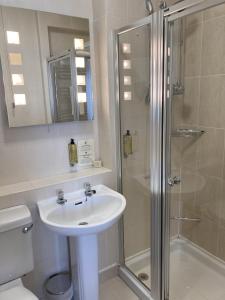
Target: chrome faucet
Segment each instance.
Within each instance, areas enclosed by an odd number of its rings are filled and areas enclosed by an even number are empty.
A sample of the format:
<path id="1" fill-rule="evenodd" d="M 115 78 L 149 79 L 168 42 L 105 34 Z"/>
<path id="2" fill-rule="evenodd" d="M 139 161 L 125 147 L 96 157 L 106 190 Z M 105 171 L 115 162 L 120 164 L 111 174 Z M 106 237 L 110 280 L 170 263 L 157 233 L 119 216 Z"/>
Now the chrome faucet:
<path id="1" fill-rule="evenodd" d="M 67 201 L 64 197 L 64 191 L 63 190 L 59 190 L 58 193 L 57 204 L 64 205 Z"/>
<path id="2" fill-rule="evenodd" d="M 87 182 L 85 184 L 84 182 L 85 195 L 86 197 L 90 197 L 97 192 L 95 191 L 97 190 L 93 190 L 91 187 L 91 184 Z"/>

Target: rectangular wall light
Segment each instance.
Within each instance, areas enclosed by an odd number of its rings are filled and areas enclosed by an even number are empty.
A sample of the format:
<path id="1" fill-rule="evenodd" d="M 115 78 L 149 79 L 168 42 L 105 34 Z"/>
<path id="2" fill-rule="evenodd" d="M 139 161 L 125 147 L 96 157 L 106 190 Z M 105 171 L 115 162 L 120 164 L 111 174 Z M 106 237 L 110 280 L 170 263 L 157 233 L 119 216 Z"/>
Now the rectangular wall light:
<path id="1" fill-rule="evenodd" d="M 124 85 L 129 86 L 131 85 L 131 76 L 124 76 Z"/>
<path id="2" fill-rule="evenodd" d="M 131 45 L 128 43 L 123 43 L 122 46 L 123 53 L 130 54 L 131 52 Z"/>
<path id="3" fill-rule="evenodd" d="M 87 97 L 86 93 L 78 93 L 78 103 L 83 103 L 87 102 Z"/>
<path id="4" fill-rule="evenodd" d="M 125 93 L 124 91 L 124 99 L 125 101 L 129 101 L 132 100 L 132 93 L 130 91 L 126 91 Z"/>
<path id="5" fill-rule="evenodd" d="M 123 60 L 123 68 L 126 69 L 131 69 L 131 61 L 129 60 Z"/>
<path id="6" fill-rule="evenodd" d="M 84 48 L 84 39 L 76 38 L 74 40 L 74 46 L 75 50 L 83 50 Z"/>
<path id="7" fill-rule="evenodd" d="M 77 75 L 77 85 L 80 85 L 85 86 L 86 84 L 86 79 L 85 75 Z"/>
<path id="8" fill-rule="evenodd" d="M 24 84 L 24 79 L 23 74 L 12 74 L 12 82 L 14 86 L 23 86 Z"/>
<path id="9" fill-rule="evenodd" d="M 76 67 L 79 68 L 85 68 L 85 61 L 84 57 L 76 57 L 75 59 L 76 63 Z"/>
<path id="10" fill-rule="evenodd" d="M 22 57 L 21 53 L 9 53 L 9 59 L 10 65 L 22 65 Z"/>
<path id="11" fill-rule="evenodd" d="M 25 94 L 14 94 L 14 102 L 15 106 L 24 105 L 26 105 L 26 98 Z"/>
<path id="12" fill-rule="evenodd" d="M 8 44 L 18 44 L 16 45 L 20 44 L 20 41 L 19 32 L 11 31 L 6 31 L 7 36 L 7 40 Z"/>

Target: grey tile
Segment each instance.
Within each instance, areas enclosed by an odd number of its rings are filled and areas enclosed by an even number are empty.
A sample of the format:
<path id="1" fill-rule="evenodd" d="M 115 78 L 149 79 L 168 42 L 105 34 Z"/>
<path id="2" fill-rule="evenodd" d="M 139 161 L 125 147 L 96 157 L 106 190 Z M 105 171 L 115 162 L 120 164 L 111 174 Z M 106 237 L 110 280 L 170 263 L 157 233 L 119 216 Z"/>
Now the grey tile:
<path id="1" fill-rule="evenodd" d="M 223 180 L 218 178 L 212 177 L 204 176 L 204 185 L 200 188 L 198 190 L 196 194 L 196 212 L 198 216 L 202 219 L 206 218 L 218 225 L 219 221 L 221 199 L 223 195 Z"/>
<path id="2" fill-rule="evenodd" d="M 100 287 L 100 300 L 138 300 L 138 298 L 130 289 L 120 278 L 116 277 L 103 283 Z"/>
<path id="3" fill-rule="evenodd" d="M 197 179 L 198 173 L 197 175 L 196 171 L 191 171 L 187 172 L 186 170 L 182 170 L 181 177 L 181 210 L 182 208 L 181 213 L 183 217 L 190 217 L 188 218 L 196 217 L 195 206 L 195 202 L 197 187 Z"/>
<path id="4" fill-rule="evenodd" d="M 209 176 L 222 177 L 223 166 L 224 144 L 224 130 L 220 129 L 204 128 L 205 132 L 200 138 L 199 140 L 197 158 L 198 162 L 197 163 L 198 172 L 204 176 Z"/>
<path id="5" fill-rule="evenodd" d="M 202 27 L 203 29 L 202 23 L 199 23 L 189 26 L 185 29 L 185 41 L 184 39 L 185 45 L 185 75 L 188 76 L 193 76 L 200 75 L 201 71 L 200 69 L 201 67 L 201 53 L 202 41 L 201 43 L 202 37 Z"/>
<path id="6" fill-rule="evenodd" d="M 185 22 L 186 26 L 194 25 L 195 24 L 199 23 L 203 21 L 203 13 L 201 12 L 197 12 L 199 13 L 195 13 L 190 15 L 185 18 Z"/>
<path id="7" fill-rule="evenodd" d="M 171 142 L 171 167 L 173 170 L 177 170 L 180 169 L 181 165 L 181 142 L 180 138 L 174 137 Z M 175 175 L 177 175 L 176 173 Z"/>
<path id="8" fill-rule="evenodd" d="M 225 128 L 225 107 L 224 103 L 225 99 L 225 76 L 211 76 L 207 77 L 201 78 L 200 89 L 200 97 L 199 120 L 200 125 L 208 127 Z"/>
<path id="9" fill-rule="evenodd" d="M 207 218 L 203 218 L 200 222 L 193 225 L 195 227 L 194 232 L 194 236 L 192 241 L 205 250 L 209 252 L 214 255 L 217 255 L 217 244 L 219 236 L 219 226 Z"/>
<path id="10" fill-rule="evenodd" d="M 219 223 L 220 227 L 223 227 L 225 231 L 225 180 L 223 177 L 222 182 L 222 194 L 220 198 L 219 216 Z"/>
<path id="11" fill-rule="evenodd" d="M 224 36 L 225 28 L 225 17 L 220 18 L 212 19 L 210 21 L 204 22 L 203 36 L 202 47 L 202 61 L 201 65 L 203 70 L 201 71 L 202 75 L 217 74 L 225 74 L 225 34 Z"/>
<path id="12" fill-rule="evenodd" d="M 225 227 L 219 227 L 218 240 L 218 245 L 217 256 L 221 259 L 225 261 Z"/>
<path id="13" fill-rule="evenodd" d="M 181 157 L 181 162 L 182 170 L 187 171 L 192 171 L 196 170 L 197 164 L 197 147 L 199 142 L 199 138 L 193 138 L 187 139 L 183 138 L 182 140 Z"/>
<path id="14" fill-rule="evenodd" d="M 206 20 L 218 17 L 223 16 L 225 15 L 225 4 L 220 4 L 222 5 L 217 5 L 216 7 L 210 8 L 204 11 L 203 16 L 204 16 L 204 20 Z"/>
<path id="15" fill-rule="evenodd" d="M 198 120 L 198 113 L 200 97 L 200 79 L 198 78 L 186 78 L 184 84 L 185 89 L 182 106 L 182 118 L 183 124 L 188 124 L 190 125 L 197 124 Z"/>
<path id="16" fill-rule="evenodd" d="M 180 194 L 178 193 L 176 194 L 171 194 L 170 215 L 171 217 L 178 216 L 179 216 L 179 208 L 181 203 L 180 200 Z M 170 225 L 170 237 L 173 237 L 178 235 L 179 231 L 179 226 L 178 221 L 174 220 L 171 220 Z"/>

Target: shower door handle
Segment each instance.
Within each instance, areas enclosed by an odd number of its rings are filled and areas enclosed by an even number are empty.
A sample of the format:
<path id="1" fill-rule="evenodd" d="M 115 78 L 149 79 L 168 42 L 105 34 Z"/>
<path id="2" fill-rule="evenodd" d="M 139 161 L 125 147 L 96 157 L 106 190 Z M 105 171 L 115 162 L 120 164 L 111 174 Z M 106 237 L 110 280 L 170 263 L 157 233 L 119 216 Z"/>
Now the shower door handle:
<path id="1" fill-rule="evenodd" d="M 170 177 L 168 180 L 168 182 L 169 186 L 173 187 L 173 186 L 181 183 L 181 178 L 178 176 L 173 176 L 175 177 Z"/>

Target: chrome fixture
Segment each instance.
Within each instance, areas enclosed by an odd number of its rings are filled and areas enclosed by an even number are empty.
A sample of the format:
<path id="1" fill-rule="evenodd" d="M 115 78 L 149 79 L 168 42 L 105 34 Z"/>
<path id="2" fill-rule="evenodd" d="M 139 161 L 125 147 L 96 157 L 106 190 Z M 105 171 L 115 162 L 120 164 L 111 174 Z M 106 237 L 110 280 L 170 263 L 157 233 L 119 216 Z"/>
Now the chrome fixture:
<path id="1" fill-rule="evenodd" d="M 64 198 L 64 194 L 63 190 L 59 190 L 58 193 L 57 204 L 63 205 L 68 201 Z"/>
<path id="2" fill-rule="evenodd" d="M 177 137 L 183 137 L 187 138 L 194 137 L 199 137 L 205 133 L 205 131 L 203 130 L 198 129 L 182 128 L 178 128 L 180 129 L 175 129 L 172 134 L 172 136 Z"/>
<path id="3" fill-rule="evenodd" d="M 25 226 L 22 230 L 23 233 L 25 234 L 32 230 L 33 226 L 33 224 L 32 222 L 29 226 Z"/>
<path id="4" fill-rule="evenodd" d="M 124 42 L 124 35 L 148 24 L 151 29 L 151 38 L 150 43 L 151 47 L 150 64 L 151 70 L 150 83 L 151 81 L 150 90 L 151 110 L 149 110 L 149 133 L 151 137 L 149 145 L 150 155 L 147 154 L 148 162 L 146 171 L 151 170 L 151 179 L 149 185 L 152 193 L 150 225 L 146 224 L 147 228 L 151 231 L 150 249 L 148 253 L 151 261 L 151 292 L 145 290 L 145 286 L 138 280 L 136 275 L 126 262 L 126 242 L 127 226 L 124 226 L 124 221 L 121 221 L 120 228 L 120 261 L 119 274 L 134 290 L 140 299 L 150 299 L 149 293 L 155 299 L 169 299 L 169 288 L 170 270 L 169 266 L 171 246 L 170 225 L 171 218 L 178 219 L 177 223 L 186 224 L 186 221 L 191 224 L 198 226 L 200 220 L 188 218 L 184 215 L 175 216 L 171 215 L 171 203 L 170 199 L 173 195 L 168 185 L 168 180 L 171 175 L 171 171 L 172 159 L 170 150 L 173 140 L 171 137 L 171 129 L 177 131 L 173 126 L 173 117 L 171 113 L 174 104 L 173 99 L 173 84 L 178 83 L 178 87 L 184 85 L 183 77 L 185 64 L 183 64 L 184 56 L 177 54 L 183 51 L 185 40 L 181 37 L 180 44 L 173 42 L 171 36 L 173 32 L 173 21 L 176 20 L 175 24 L 181 25 L 185 17 L 202 10 L 206 7 L 215 6 L 215 1 L 217 4 L 223 0 L 189 0 L 169 7 L 163 11 L 166 1 L 160 1 L 162 10 L 146 18 L 135 23 L 115 31 L 114 39 L 115 47 L 114 53 L 115 63 L 115 94 L 117 99 L 115 111 L 117 112 L 116 127 L 117 125 L 117 154 L 118 168 L 117 179 L 119 191 L 124 191 L 124 182 L 128 172 L 124 172 L 124 162 L 121 154 L 122 152 L 121 138 L 123 126 L 123 113 L 121 113 L 120 72 L 120 42 Z M 173 68 L 171 72 L 172 55 L 177 61 L 177 71 L 175 76 Z M 171 185 L 178 184 L 179 180 L 170 180 Z M 178 45 L 179 50 L 174 54 L 174 49 Z M 187 132 L 183 132 L 177 136 L 185 136 Z M 184 31 L 177 28 L 178 35 Z M 182 62 L 182 68 L 180 68 L 180 59 Z M 196 135 L 188 134 L 190 137 Z M 182 29 L 186 29 L 184 25 Z M 184 178 L 181 178 L 183 183 Z"/>
<path id="5" fill-rule="evenodd" d="M 146 8 L 149 13 L 150 16 L 153 12 L 153 6 L 151 0 L 145 0 L 145 2 Z"/>
<path id="6" fill-rule="evenodd" d="M 165 0 L 161 0 L 160 3 L 159 7 L 161 8 L 159 9 L 163 9 L 162 10 L 166 8 L 167 8 L 167 4 Z"/>
<path id="7" fill-rule="evenodd" d="M 184 90 L 185 90 L 183 85 L 182 85 L 180 81 L 179 81 L 175 84 L 173 84 L 173 95 L 182 95 L 184 94 Z"/>
<path id="8" fill-rule="evenodd" d="M 202 220 L 199 218 L 193 218 L 181 217 L 177 217 L 175 216 L 170 218 L 173 220 L 180 221 L 196 222 L 200 222 Z"/>
<path id="9" fill-rule="evenodd" d="M 171 177 L 168 179 L 168 183 L 172 188 L 175 184 L 176 185 L 181 183 L 181 178 L 178 176 L 173 176 L 175 177 Z"/>
<path id="10" fill-rule="evenodd" d="M 86 197 L 90 197 L 97 192 L 95 191 L 97 190 L 93 190 L 91 187 L 91 184 L 87 182 L 85 184 L 84 182 L 85 195 Z"/>

